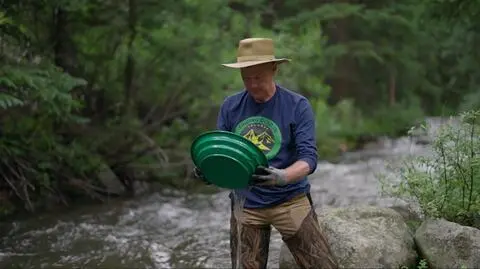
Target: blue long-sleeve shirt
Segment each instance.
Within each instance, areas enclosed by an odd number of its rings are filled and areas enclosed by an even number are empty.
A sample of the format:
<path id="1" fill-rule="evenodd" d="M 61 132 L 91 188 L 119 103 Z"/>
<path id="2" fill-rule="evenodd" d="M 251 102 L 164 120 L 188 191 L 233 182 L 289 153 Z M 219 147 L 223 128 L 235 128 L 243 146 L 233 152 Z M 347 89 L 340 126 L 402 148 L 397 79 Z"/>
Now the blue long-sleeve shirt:
<path id="1" fill-rule="evenodd" d="M 308 163 L 310 168 L 309 175 L 315 171 L 317 164 L 317 152 L 315 134 L 315 123 L 313 111 L 307 99 L 303 96 L 277 85 L 275 95 L 265 103 L 258 103 L 244 90 L 226 98 L 219 111 L 217 122 L 217 129 L 233 132 L 242 135 L 258 146 L 267 157 L 270 166 L 281 169 L 286 168 L 298 160 L 302 160 Z M 244 189 L 234 190 L 245 198 L 244 208 L 262 208 L 277 205 L 302 193 L 307 193 L 310 189 L 310 185 L 306 177 L 297 182 L 283 186 L 250 186 Z"/>

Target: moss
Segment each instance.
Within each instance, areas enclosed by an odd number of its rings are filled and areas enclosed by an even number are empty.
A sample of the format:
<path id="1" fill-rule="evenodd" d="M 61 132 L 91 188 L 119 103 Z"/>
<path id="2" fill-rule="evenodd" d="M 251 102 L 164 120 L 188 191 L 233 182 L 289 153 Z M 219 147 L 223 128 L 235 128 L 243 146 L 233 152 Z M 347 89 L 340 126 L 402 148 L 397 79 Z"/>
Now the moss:
<path id="1" fill-rule="evenodd" d="M 406 220 L 406 223 L 408 227 L 409 227 L 412 232 L 415 232 L 420 226 L 422 222 L 421 220 Z"/>

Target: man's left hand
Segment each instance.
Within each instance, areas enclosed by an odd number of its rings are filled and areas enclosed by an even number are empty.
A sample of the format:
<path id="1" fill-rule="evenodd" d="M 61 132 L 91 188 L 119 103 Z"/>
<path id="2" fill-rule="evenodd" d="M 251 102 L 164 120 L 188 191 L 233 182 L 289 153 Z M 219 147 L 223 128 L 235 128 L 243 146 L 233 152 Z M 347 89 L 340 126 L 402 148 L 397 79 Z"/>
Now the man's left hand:
<path id="1" fill-rule="evenodd" d="M 260 166 L 256 171 L 261 173 L 257 173 L 252 176 L 253 180 L 253 185 L 259 185 L 263 186 L 267 185 L 272 186 L 276 185 L 279 186 L 283 186 L 289 183 L 288 180 L 286 171 L 283 169 L 279 169 L 272 167 L 264 167 Z"/>

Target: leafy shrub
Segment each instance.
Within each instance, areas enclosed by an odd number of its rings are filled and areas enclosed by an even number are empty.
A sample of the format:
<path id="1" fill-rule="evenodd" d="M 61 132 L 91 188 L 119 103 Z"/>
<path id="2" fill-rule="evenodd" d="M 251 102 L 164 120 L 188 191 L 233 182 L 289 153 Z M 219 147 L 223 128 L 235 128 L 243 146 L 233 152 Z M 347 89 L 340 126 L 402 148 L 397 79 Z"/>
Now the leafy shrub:
<path id="1" fill-rule="evenodd" d="M 385 105 L 377 107 L 374 112 L 369 115 L 365 115 L 366 120 L 364 128 L 365 131 L 372 135 L 398 136 L 407 134 L 409 127 L 425 117 L 424 111 L 421 108 L 420 103 L 416 100 L 411 100 L 407 101 L 402 101 L 393 105 Z"/>
<path id="2" fill-rule="evenodd" d="M 66 202 L 61 192 L 62 187 L 69 184 L 69 179 L 83 179 L 90 178 L 99 161 L 75 139 L 69 139 L 61 134 L 66 126 L 81 126 L 87 120 L 76 115 L 75 111 L 80 108 L 82 104 L 73 98 L 71 92 L 73 88 L 86 84 L 83 80 L 74 78 L 49 65 L 39 67 L 4 64 L 0 69 L 0 87 L 3 91 L 0 95 L 0 120 L 2 124 L 0 142 L 0 170 L 3 174 L 0 178 L 0 187 L 7 190 L 7 196 L 13 198 L 5 202 L 16 201 L 28 210 L 32 210 L 38 206 L 37 202 L 46 196 L 56 196 L 60 200 Z M 9 211 L 14 209 L 10 206 L 1 211 Z"/>
<path id="3" fill-rule="evenodd" d="M 339 151 L 349 149 L 356 146 L 361 137 L 374 138 L 380 136 L 394 136 L 403 135 L 407 133 L 408 127 L 423 118 L 424 114 L 420 107 L 417 103 L 408 103 L 404 102 L 393 105 L 382 107 L 369 115 L 366 115 L 357 107 L 352 99 L 345 99 L 330 107 L 323 98 L 315 98 L 312 102 L 316 120 L 316 130 L 318 145 L 318 149 L 322 158 L 336 156 Z"/>
<path id="4" fill-rule="evenodd" d="M 401 166 L 397 167 L 390 166 L 395 176 L 399 176 L 400 181 L 394 180 L 387 180 L 387 176 L 382 175 L 382 188 L 384 193 L 407 200 L 413 201 L 418 204 L 422 212 L 426 217 L 441 218 L 468 226 L 478 226 L 478 213 L 480 209 L 480 111 L 473 111 L 460 114 L 459 123 L 452 123 L 441 126 L 432 144 L 433 154 L 425 156 L 410 157 L 403 161 Z"/>

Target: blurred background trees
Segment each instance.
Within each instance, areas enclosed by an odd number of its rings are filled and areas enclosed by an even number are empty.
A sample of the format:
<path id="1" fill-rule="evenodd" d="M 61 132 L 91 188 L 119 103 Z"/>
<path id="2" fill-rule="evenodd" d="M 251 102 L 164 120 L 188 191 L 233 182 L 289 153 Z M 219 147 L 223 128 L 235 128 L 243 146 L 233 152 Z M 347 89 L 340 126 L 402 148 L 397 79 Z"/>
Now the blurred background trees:
<path id="1" fill-rule="evenodd" d="M 41 205 L 46 196 L 64 204 L 76 197 L 100 198 L 105 189 L 98 173 L 109 168 L 128 191 L 133 192 L 133 182 L 140 179 L 155 180 L 176 184 L 174 179 L 187 176 L 190 171 L 189 146 L 195 135 L 214 127 L 218 107 L 225 96 L 242 89 L 239 73 L 222 67 L 221 63 L 234 61 L 238 41 L 244 37 L 263 36 L 275 39 L 278 55 L 292 58 L 292 63 L 281 66 L 278 82 L 309 97 L 316 114 L 320 158 L 332 158 L 342 150 L 357 148 L 363 141 L 381 136 L 400 136 L 426 116 L 445 116 L 480 108 L 479 35 L 478 12 L 480 5 L 474 1 L 352 0 L 324 1 L 302 0 L 208 0 L 162 0 L 76 0 L 0 0 L 0 146 L 1 162 L 0 195 L 6 211 L 20 205 L 31 210 Z"/>

